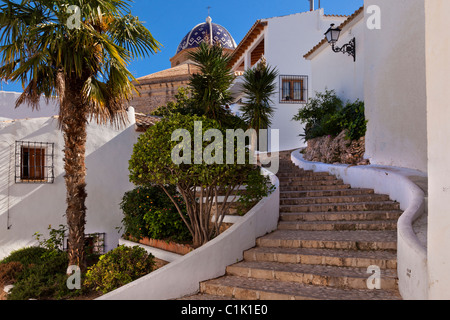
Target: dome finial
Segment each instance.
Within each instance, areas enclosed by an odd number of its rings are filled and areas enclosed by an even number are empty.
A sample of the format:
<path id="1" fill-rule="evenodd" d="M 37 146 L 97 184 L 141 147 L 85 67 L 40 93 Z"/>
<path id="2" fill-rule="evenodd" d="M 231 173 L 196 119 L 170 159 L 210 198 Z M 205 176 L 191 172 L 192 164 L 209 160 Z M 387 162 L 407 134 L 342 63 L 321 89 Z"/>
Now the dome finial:
<path id="1" fill-rule="evenodd" d="M 209 6 L 207 7 L 208 13 L 208 17 L 206 18 L 206 22 L 210 24 L 211 24 L 212 20 L 210 16 L 210 9 L 213 7 Z"/>

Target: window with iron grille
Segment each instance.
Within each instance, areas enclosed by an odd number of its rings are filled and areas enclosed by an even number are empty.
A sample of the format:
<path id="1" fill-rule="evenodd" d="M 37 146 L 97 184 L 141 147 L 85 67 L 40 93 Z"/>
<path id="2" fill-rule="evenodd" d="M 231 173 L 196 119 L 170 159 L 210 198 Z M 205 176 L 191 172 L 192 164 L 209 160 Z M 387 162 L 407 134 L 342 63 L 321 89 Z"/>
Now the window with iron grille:
<path id="1" fill-rule="evenodd" d="M 280 78 L 280 103 L 306 103 L 308 99 L 308 76 L 293 76 L 281 75 Z"/>
<path id="2" fill-rule="evenodd" d="M 52 143 L 37 142 L 17 141 L 15 147 L 15 183 L 35 183 L 37 184 L 54 183 L 54 168 L 53 164 L 54 152 L 54 144 Z"/>
<path id="3" fill-rule="evenodd" d="M 105 254 L 105 240 L 106 234 L 104 233 L 95 233 L 91 234 L 85 234 L 84 241 L 85 239 L 85 249 L 87 254 L 91 254 L 100 255 Z M 68 250 L 68 235 L 65 235 L 64 247 L 63 250 L 66 251 Z"/>

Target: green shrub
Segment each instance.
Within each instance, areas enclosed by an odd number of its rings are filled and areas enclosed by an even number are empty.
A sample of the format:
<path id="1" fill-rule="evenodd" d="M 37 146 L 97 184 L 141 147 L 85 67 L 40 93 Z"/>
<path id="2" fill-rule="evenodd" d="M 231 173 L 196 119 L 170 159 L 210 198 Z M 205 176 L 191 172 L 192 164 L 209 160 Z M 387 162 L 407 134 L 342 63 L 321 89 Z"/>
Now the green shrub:
<path id="1" fill-rule="evenodd" d="M 66 285 L 67 278 L 66 273 L 68 262 L 68 256 L 66 252 L 58 252 L 51 250 L 40 248 L 27 248 L 16 252 L 9 256 L 6 260 L 22 260 L 24 268 L 16 277 L 17 281 L 8 298 L 10 300 L 48 299 L 55 299 L 72 294 L 68 289 Z"/>
<path id="2" fill-rule="evenodd" d="M 8 295 L 8 300 L 27 300 L 31 299 L 44 300 L 57 300 L 73 295 L 68 289 L 66 283 L 68 277 L 64 274 L 45 275 L 41 273 L 32 273 L 27 277 L 16 283 L 9 296 Z"/>
<path id="3" fill-rule="evenodd" d="M 347 103 L 345 107 L 341 110 L 341 127 L 347 130 L 347 138 L 350 140 L 356 140 L 366 135 L 367 127 L 368 122 L 365 117 L 365 109 L 364 102 L 358 100 L 353 103 Z"/>
<path id="4" fill-rule="evenodd" d="M 367 122 L 365 118 L 364 102 L 358 100 L 352 103 L 348 102 L 344 105 L 342 101 L 336 94 L 334 90 L 327 90 L 323 93 L 316 93 L 315 97 L 311 98 L 304 108 L 300 109 L 297 115 L 292 119 L 301 122 L 305 124 L 305 133 L 301 135 L 307 141 L 316 138 L 329 135 L 336 136 L 346 129 L 348 138 L 350 140 L 356 140 L 365 135 L 367 127 Z"/>
<path id="5" fill-rule="evenodd" d="M 338 135 L 341 131 L 339 114 L 343 104 L 342 100 L 338 98 L 334 90 L 329 91 L 327 90 L 323 93 L 316 93 L 316 97 L 310 99 L 303 109 L 302 107 L 298 113 L 292 120 L 303 122 L 305 125 L 305 134 L 303 136 L 306 141 L 315 138 L 327 135 Z"/>
<path id="6" fill-rule="evenodd" d="M 132 248 L 123 246 L 121 246 L 100 257 L 100 259 L 98 263 L 88 269 L 84 283 L 87 288 L 104 293 L 105 294 L 138 279 L 139 278 L 149 273 L 153 270 L 155 264 L 153 255 L 149 254 L 143 249 L 137 246 Z"/>
<path id="7" fill-rule="evenodd" d="M 48 252 L 48 250 L 44 248 L 38 247 L 29 247 L 12 252 L 8 257 L 1 261 L 1 263 L 20 262 L 24 267 L 34 264 L 38 264 L 42 263 L 42 258 L 44 254 Z"/>
<path id="8" fill-rule="evenodd" d="M 156 186 L 149 187 L 139 187 L 125 194 L 121 203 L 121 208 L 124 214 L 123 223 L 126 234 L 138 239 L 148 237 L 161 240 L 190 241 L 191 237 L 189 230 L 171 200 L 161 188 Z M 185 211 L 185 205 L 175 187 L 172 186 L 167 188 L 168 192 L 178 201 L 178 205 Z"/>
<path id="9" fill-rule="evenodd" d="M 4 263 L 0 264 L 0 288 L 3 286 L 14 284 L 17 280 L 18 277 L 24 269 L 22 264 L 19 262 L 10 262 L 8 263 Z"/>
<path id="10" fill-rule="evenodd" d="M 246 182 L 246 190 L 239 192 L 239 198 L 237 201 L 238 204 L 237 211 L 240 216 L 246 213 L 251 209 L 260 201 L 265 197 L 269 195 L 275 190 L 275 186 L 270 183 L 270 178 L 261 174 L 259 168 L 258 170 L 254 170 L 249 173 L 248 178 Z"/>

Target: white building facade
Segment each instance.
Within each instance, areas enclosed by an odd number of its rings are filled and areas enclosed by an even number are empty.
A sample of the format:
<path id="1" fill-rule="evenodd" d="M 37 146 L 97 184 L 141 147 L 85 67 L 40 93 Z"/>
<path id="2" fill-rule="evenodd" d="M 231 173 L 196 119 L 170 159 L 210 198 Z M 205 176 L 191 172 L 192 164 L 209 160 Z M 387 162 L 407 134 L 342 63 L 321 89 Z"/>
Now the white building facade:
<path id="1" fill-rule="evenodd" d="M 59 225 L 66 225 L 66 190 L 64 178 L 64 144 L 63 135 L 58 126 L 57 116 L 4 121 L 0 123 L 0 260 L 15 250 L 37 244 L 34 234 L 39 233 L 48 238 L 48 228 L 59 229 Z M 120 128 L 89 123 L 87 130 L 86 161 L 87 173 L 86 179 L 88 196 L 86 201 L 87 213 L 86 234 L 101 234 L 102 250 L 107 251 L 114 249 L 119 244 L 123 215 L 120 206 L 124 193 L 135 188 L 129 181 L 128 163 L 139 134 L 136 130 L 134 108 L 129 108 L 128 114 L 129 122 L 127 126 Z M 32 115 L 28 109 L 28 116 Z"/>
<path id="2" fill-rule="evenodd" d="M 277 81 L 277 92 L 272 98 L 275 111 L 270 129 L 279 130 L 279 148 L 275 146 L 277 141 L 271 141 L 271 135 L 269 129 L 269 150 L 273 151 L 282 150 L 290 150 L 304 146 L 305 142 L 299 135 L 303 133 L 302 123 L 291 120 L 307 102 L 312 93 L 311 86 L 311 66 L 310 61 L 304 59 L 302 55 L 323 38 L 324 34 L 332 23 L 339 24 L 345 20 L 346 16 L 326 16 L 323 9 L 284 16 L 258 20 L 237 47 L 232 57 L 232 70 L 240 75 L 246 70 L 255 66 L 263 55 L 270 67 L 276 67 L 279 74 Z M 239 85 L 242 80 L 238 77 L 232 91 L 236 100 L 242 98 Z M 239 114 L 239 107 L 234 105 L 234 111 Z M 270 148 L 273 142 L 275 147 Z"/>

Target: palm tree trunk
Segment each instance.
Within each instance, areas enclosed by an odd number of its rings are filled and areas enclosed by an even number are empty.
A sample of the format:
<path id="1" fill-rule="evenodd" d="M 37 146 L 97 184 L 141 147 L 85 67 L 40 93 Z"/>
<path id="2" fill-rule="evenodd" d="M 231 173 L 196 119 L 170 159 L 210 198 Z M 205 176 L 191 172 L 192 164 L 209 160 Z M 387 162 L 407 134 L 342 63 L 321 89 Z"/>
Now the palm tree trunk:
<path id="1" fill-rule="evenodd" d="M 87 117 L 87 112 L 78 96 L 67 93 L 65 107 L 62 113 L 64 118 L 61 121 L 65 144 L 64 155 L 65 168 L 66 198 L 67 206 L 66 213 L 67 223 L 69 231 L 68 246 L 69 266 L 78 265 L 83 273 L 86 269 L 85 238 L 86 209 L 85 202 L 87 197 L 86 188 L 86 174 L 85 157 Z"/>

